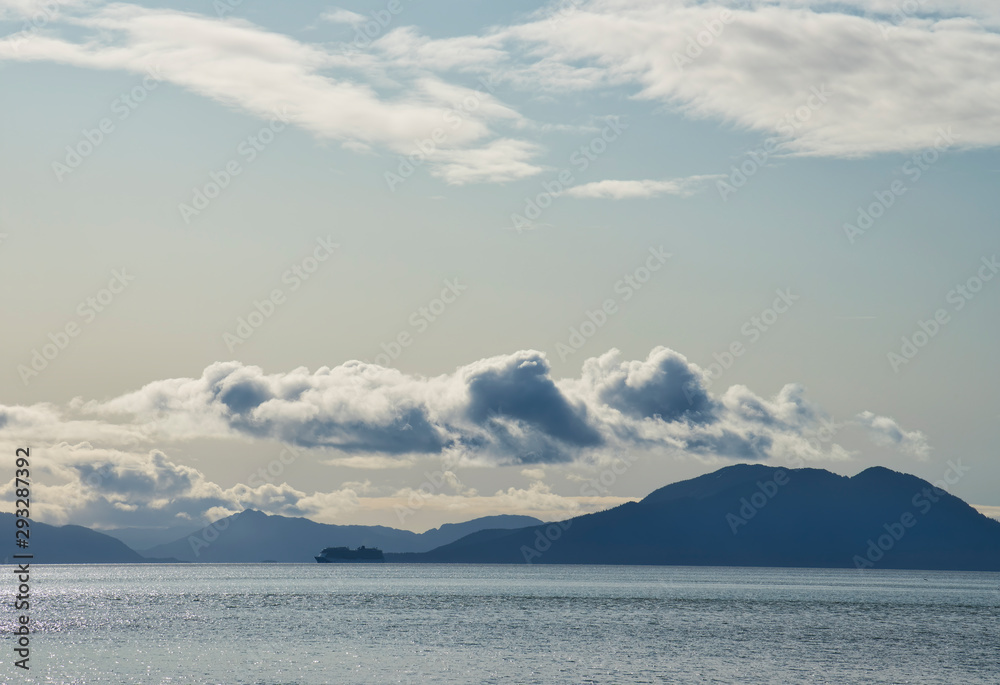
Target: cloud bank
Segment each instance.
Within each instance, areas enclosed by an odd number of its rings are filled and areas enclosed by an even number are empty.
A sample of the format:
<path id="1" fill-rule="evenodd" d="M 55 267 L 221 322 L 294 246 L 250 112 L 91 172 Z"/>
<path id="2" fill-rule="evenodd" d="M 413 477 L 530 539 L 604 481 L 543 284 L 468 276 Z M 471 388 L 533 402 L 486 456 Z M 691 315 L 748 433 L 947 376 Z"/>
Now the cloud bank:
<path id="1" fill-rule="evenodd" d="M 209 365 L 199 377 L 158 380 L 138 390 L 104 401 L 76 399 L 63 409 L 49 404 L 0 407 L 0 435 L 121 446 L 149 442 L 217 438 L 274 440 L 306 449 L 330 450 L 349 455 L 374 455 L 391 460 L 439 454 L 459 463 L 526 466 L 572 462 L 629 449 L 655 449 L 674 455 L 708 455 L 744 460 L 797 457 L 808 459 L 844 455 L 834 443 L 825 452 L 817 449 L 814 438 L 827 428 L 830 418 L 805 398 L 802 387 L 789 383 L 772 399 L 758 396 L 744 386 L 733 386 L 718 397 L 708 391 L 705 371 L 673 350 L 658 346 L 643 360 L 623 361 L 617 349 L 585 361 L 579 378 L 553 379 L 545 353 L 528 350 L 476 361 L 445 375 L 424 378 L 357 360 L 311 372 L 304 368 L 273 374 L 234 361 Z M 929 450 L 921 433 L 904 431 L 894 420 L 863 411 L 853 422 L 869 430 L 875 440 L 921 457 Z"/>
<path id="2" fill-rule="evenodd" d="M 107 401 L 75 401 L 63 410 L 49 405 L 0 408 L 3 432 L 55 436 L 61 440 L 96 440 L 130 445 L 140 441 L 228 438 L 275 440 L 307 449 L 328 449 L 352 455 L 378 455 L 389 459 L 438 454 L 458 463 L 517 465 L 564 463 L 631 448 L 659 449 L 669 454 L 711 455 L 748 461 L 797 455 L 809 460 L 821 454 L 809 441 L 829 418 L 807 400 L 801 387 L 787 384 L 773 399 L 757 396 L 744 386 L 733 386 L 720 396 L 710 395 L 704 370 L 673 350 L 658 346 L 643 360 L 623 361 L 616 349 L 585 362 L 579 378 L 554 379 L 545 353 L 529 350 L 480 360 L 435 378 L 409 375 L 394 369 L 357 361 L 312 371 L 302 368 L 283 373 L 265 373 L 261 368 L 234 362 L 215 362 L 196 378 L 165 379 Z M 862 422 L 880 438 L 909 448 L 920 441 L 888 419 L 865 413 Z"/>
<path id="3" fill-rule="evenodd" d="M 200 471 L 172 459 L 161 446 L 205 439 L 228 441 L 234 459 L 246 441 L 282 441 L 296 458 L 366 467 L 434 458 L 446 468 L 515 466 L 534 483 L 484 496 L 447 474 L 420 504 L 474 515 L 504 510 L 554 517 L 617 504 L 626 498 L 603 496 L 574 497 L 555 494 L 544 481 L 546 465 L 596 467 L 626 453 L 655 454 L 657 459 L 692 458 L 711 462 L 780 460 L 800 467 L 811 461 L 851 459 L 851 453 L 832 438 L 847 423 L 864 428 L 876 442 L 922 458 L 930 451 L 924 436 L 868 411 L 840 425 L 807 399 L 802 387 L 790 383 L 769 399 L 737 384 L 718 396 L 708 392 L 706 371 L 671 349 L 657 346 L 642 360 L 623 360 L 617 349 L 585 361 L 578 378 L 554 379 L 544 353 L 529 350 L 478 360 L 441 376 L 425 377 L 358 361 L 310 371 L 304 367 L 277 374 L 233 361 L 211 364 L 199 377 L 164 379 L 106 401 L 77 399 L 65 405 L 0 406 L 0 443 L 29 443 L 44 451 L 46 474 L 39 479 L 40 514 L 53 521 L 82 520 L 132 525 L 199 520 L 249 508 L 334 522 L 345 513 L 412 500 L 413 492 L 372 490 L 370 484 L 344 483 L 332 490 L 308 492 L 278 481 L 284 467 L 263 478 L 252 475 L 228 488 L 210 481 Z"/>

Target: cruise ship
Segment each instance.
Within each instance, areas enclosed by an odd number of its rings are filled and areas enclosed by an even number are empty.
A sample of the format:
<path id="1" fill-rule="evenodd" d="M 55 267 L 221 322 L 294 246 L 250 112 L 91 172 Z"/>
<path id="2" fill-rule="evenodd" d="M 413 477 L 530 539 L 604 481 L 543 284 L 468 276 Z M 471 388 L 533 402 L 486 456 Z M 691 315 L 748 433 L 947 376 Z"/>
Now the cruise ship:
<path id="1" fill-rule="evenodd" d="M 368 548 L 363 545 L 353 550 L 347 547 L 330 547 L 323 549 L 320 555 L 315 557 L 317 563 L 376 563 L 385 561 L 383 553 L 379 548 Z"/>

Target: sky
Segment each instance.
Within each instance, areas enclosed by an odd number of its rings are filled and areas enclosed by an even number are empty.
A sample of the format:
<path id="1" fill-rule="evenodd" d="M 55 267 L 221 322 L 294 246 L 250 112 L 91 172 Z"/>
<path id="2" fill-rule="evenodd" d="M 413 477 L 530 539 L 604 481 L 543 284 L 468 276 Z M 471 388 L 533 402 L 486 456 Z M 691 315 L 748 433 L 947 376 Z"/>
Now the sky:
<path id="1" fill-rule="evenodd" d="M 517 513 L 553 521 L 639 499 L 658 487 L 740 462 L 823 468 L 848 476 L 879 464 L 933 481 L 992 515 L 1000 515 L 996 341 L 1000 335 L 997 221 L 1000 172 L 1000 7 L 986 0 L 746 1 L 643 0 L 298 2 L 282 5 L 245 0 L 155 3 L 0 0 L 0 266 L 5 334 L 0 339 L 0 449 L 32 448 L 34 517 L 100 528 L 196 525 L 248 508 L 331 523 L 379 524 L 417 530 L 488 514 Z M 1 505 L 14 511 L 12 468 Z"/>

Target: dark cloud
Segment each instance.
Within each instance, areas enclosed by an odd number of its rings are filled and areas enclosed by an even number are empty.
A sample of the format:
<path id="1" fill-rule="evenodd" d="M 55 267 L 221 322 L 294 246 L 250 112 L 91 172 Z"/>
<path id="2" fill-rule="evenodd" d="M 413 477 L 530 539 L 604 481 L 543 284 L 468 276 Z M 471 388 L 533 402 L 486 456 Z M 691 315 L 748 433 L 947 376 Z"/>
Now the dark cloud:
<path id="1" fill-rule="evenodd" d="M 230 384 L 219 389 L 219 400 L 235 413 L 240 414 L 250 411 L 273 397 L 262 383 L 249 380 L 245 380 Z"/>
<path id="2" fill-rule="evenodd" d="M 471 375 L 468 379 L 469 402 L 467 412 L 470 419 L 480 425 L 489 424 L 491 419 L 509 416 L 535 429 L 544 435 L 569 445 L 580 447 L 592 447 L 602 444 L 601 434 L 587 423 L 586 408 L 572 406 L 550 377 L 548 363 L 540 354 L 535 353 L 524 357 L 515 356 L 502 366 Z"/>
<path id="3" fill-rule="evenodd" d="M 711 434 L 704 434 L 687 439 L 685 445 L 687 450 L 696 454 L 718 456 L 723 456 L 743 461 L 760 461 L 768 458 L 774 442 L 770 436 L 757 434 L 745 435 L 726 429 L 717 435 Z"/>
<path id="4" fill-rule="evenodd" d="M 162 452 L 153 451 L 148 462 L 135 464 L 117 463 L 108 461 L 101 463 L 79 463 L 72 466 L 78 473 L 81 481 L 89 487 L 102 493 L 120 494 L 143 499 L 181 496 L 191 491 L 195 483 L 196 471 L 187 467 L 171 463 Z"/>
<path id="5" fill-rule="evenodd" d="M 639 418 L 655 418 L 665 421 L 687 420 L 701 423 L 714 421 L 716 405 L 703 385 L 700 373 L 696 372 L 683 356 L 665 348 L 656 348 L 645 362 L 623 363 L 615 372 L 607 374 L 599 391 L 600 400 L 628 415 Z"/>
<path id="6" fill-rule="evenodd" d="M 451 443 L 438 428 L 430 423 L 424 411 L 419 408 L 412 408 L 396 416 L 386 423 L 368 423 L 357 421 L 341 422 L 329 417 L 311 419 L 291 426 L 271 422 L 259 428 L 258 433 L 277 435 L 282 441 L 306 447 L 334 447 L 349 452 L 377 452 L 389 454 L 425 453 L 438 453 Z"/>

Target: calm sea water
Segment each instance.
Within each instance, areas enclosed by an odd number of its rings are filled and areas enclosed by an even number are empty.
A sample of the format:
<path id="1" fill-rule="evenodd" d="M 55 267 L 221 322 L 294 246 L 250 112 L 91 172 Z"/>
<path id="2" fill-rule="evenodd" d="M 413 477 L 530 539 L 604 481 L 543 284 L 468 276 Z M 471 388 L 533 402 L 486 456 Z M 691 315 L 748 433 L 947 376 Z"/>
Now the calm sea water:
<path id="1" fill-rule="evenodd" d="M 854 683 L 1000 683 L 1000 574 L 876 571 L 650 567 L 418 565 L 259 565 L 48 566 L 32 568 L 34 633 L 30 677 L 12 668 L 10 603 L 3 598 L 3 683 L 177 683 L 317 684 L 326 683 Z M 3 587 L 11 595 L 10 566 Z"/>

